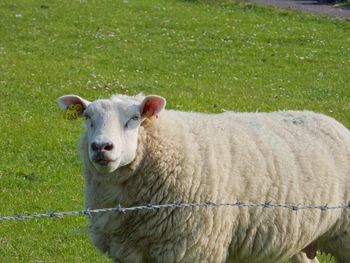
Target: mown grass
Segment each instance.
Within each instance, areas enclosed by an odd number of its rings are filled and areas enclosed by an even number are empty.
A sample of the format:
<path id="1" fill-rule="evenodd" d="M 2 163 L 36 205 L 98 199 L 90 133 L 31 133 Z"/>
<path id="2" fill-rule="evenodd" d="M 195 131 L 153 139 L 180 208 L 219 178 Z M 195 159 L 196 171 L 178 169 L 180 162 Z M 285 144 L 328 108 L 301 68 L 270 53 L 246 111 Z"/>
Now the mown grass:
<path id="1" fill-rule="evenodd" d="M 276 10 L 240 2 L 152 0 L 146 1 L 103 1 L 1 0 L 0 8 L 0 215 L 28 214 L 40 212 L 82 209 L 83 180 L 81 174 L 81 167 L 76 148 L 82 121 L 68 122 L 63 120 L 55 103 L 57 97 L 67 93 L 75 93 L 90 99 L 109 96 L 114 93 L 134 94 L 140 92 L 160 94 L 168 99 L 168 108 L 209 112 L 220 112 L 225 110 L 246 111 L 271 111 L 281 109 L 308 109 L 326 113 L 335 117 L 350 127 L 350 52 L 349 22 Z M 0 222 L 0 262 L 108 262 L 91 246 L 86 229 L 86 223 L 84 217 L 68 217 L 61 219 L 45 219 L 20 222 Z M 322 262 L 330 262 L 324 257 Z"/>

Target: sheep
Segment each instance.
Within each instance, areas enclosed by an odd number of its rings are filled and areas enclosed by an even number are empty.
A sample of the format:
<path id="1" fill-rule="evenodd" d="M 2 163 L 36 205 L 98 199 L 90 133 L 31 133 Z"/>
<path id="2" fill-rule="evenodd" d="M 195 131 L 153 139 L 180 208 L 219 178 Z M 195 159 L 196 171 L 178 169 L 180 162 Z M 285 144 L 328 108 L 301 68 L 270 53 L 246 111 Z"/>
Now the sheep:
<path id="1" fill-rule="evenodd" d="M 298 204 L 325 204 L 334 205 L 346 203 L 350 198 L 350 131 L 331 117 L 308 111 L 282 111 L 267 113 L 245 113 L 227 112 L 219 114 L 209 114 L 171 110 L 165 110 L 166 99 L 158 95 L 138 96 L 115 95 L 108 99 L 101 99 L 91 102 L 75 95 L 66 95 L 58 99 L 59 106 L 65 111 L 73 103 L 82 107 L 79 116 L 86 118 L 86 128 L 80 140 L 80 152 L 84 168 L 85 192 L 85 207 L 91 209 L 116 207 L 120 204 L 125 207 L 147 203 L 162 204 L 178 201 L 187 203 L 208 201 L 225 202 L 241 200 L 259 203 L 268 200 L 275 203 Z M 196 207 L 185 209 L 166 209 L 154 211 L 149 210 L 122 214 L 116 213 L 100 213 L 89 216 L 89 230 L 93 243 L 102 253 L 106 253 L 115 262 L 237 262 L 241 263 L 278 262 L 291 258 L 295 262 L 318 262 L 315 256 L 316 249 L 332 254 L 338 263 L 350 262 L 350 213 L 348 209 L 327 211 L 316 209 L 298 210 L 233 207 L 220 207 L 210 208 Z"/>

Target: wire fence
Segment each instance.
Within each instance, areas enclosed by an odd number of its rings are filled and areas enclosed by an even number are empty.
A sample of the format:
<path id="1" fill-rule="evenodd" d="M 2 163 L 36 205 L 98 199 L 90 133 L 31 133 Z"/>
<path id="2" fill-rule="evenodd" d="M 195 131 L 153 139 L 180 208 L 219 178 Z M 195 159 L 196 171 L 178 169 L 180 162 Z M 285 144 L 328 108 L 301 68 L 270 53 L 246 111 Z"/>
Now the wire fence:
<path id="1" fill-rule="evenodd" d="M 46 218 L 62 218 L 66 216 L 75 216 L 84 215 L 91 216 L 95 214 L 102 213 L 125 213 L 146 210 L 175 209 L 181 209 L 199 207 L 211 208 L 218 207 L 243 207 L 248 208 L 252 207 L 268 209 L 288 209 L 296 212 L 300 210 L 310 209 L 314 209 L 319 210 L 323 212 L 331 210 L 348 209 L 350 210 L 350 201 L 346 204 L 342 204 L 330 206 L 326 204 L 322 205 L 303 205 L 299 204 L 295 205 L 291 204 L 278 204 L 271 201 L 267 201 L 259 203 L 238 201 L 217 203 L 211 201 L 192 203 L 183 203 L 179 202 L 164 204 L 147 204 L 138 206 L 126 207 L 119 206 L 111 208 L 91 209 L 82 210 L 78 211 L 62 211 L 60 212 L 36 213 L 29 215 L 0 216 L 0 221 L 13 220 L 22 220 Z"/>

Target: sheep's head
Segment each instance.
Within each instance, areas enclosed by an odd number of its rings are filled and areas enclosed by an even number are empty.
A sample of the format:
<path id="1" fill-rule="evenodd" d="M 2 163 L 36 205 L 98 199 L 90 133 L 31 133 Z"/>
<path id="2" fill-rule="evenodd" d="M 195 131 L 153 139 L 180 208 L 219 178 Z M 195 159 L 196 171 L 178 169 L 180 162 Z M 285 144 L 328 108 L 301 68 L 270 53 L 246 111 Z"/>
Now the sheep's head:
<path id="1" fill-rule="evenodd" d="M 164 98 L 155 95 L 130 97 L 121 95 L 115 95 L 108 99 L 102 99 L 90 102 L 76 95 L 67 95 L 59 98 L 58 103 L 61 108 L 66 111 L 72 105 L 80 105 L 81 110 L 78 115 L 86 118 L 86 128 L 89 160 L 97 170 L 102 173 L 109 173 L 132 162 L 135 158 L 137 149 L 139 127 L 145 119 L 156 117 L 159 112 L 164 109 L 166 102 Z"/>

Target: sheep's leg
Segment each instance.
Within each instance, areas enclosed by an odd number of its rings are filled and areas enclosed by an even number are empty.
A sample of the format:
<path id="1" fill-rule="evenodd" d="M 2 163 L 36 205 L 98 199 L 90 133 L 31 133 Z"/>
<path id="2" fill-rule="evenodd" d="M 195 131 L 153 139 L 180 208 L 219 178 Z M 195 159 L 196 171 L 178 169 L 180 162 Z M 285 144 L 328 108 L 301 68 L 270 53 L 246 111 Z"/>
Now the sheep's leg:
<path id="1" fill-rule="evenodd" d="M 346 263 L 350 262 L 350 234 L 349 232 L 345 232 L 348 233 L 342 238 L 338 241 L 339 247 L 335 254 L 334 255 L 337 263 Z"/>
<path id="2" fill-rule="evenodd" d="M 348 250 L 342 250 L 332 251 L 331 253 L 333 257 L 334 255 L 335 261 L 337 263 L 349 263 L 350 261 L 350 246 L 348 246 Z M 350 245 L 350 242 L 347 244 Z"/>
<path id="3" fill-rule="evenodd" d="M 301 252 L 294 256 L 291 260 L 296 263 L 319 263 L 319 262 L 316 257 L 317 249 L 317 244 L 314 242 L 305 247 Z"/>
<path id="4" fill-rule="evenodd" d="M 307 253 L 301 252 L 291 258 L 291 261 L 294 263 L 319 263 L 318 259 L 315 256 L 313 259 L 309 259 L 306 254 Z"/>
<path id="5" fill-rule="evenodd" d="M 337 241 L 332 244 L 332 248 L 327 250 L 334 256 L 336 263 L 349 263 L 350 261 L 350 237 L 346 238 L 341 238 L 337 239 Z"/>
<path id="6" fill-rule="evenodd" d="M 336 263 L 349 263 L 350 261 L 350 229 L 346 229 L 343 233 L 332 237 L 332 238 L 323 240 L 320 247 L 320 251 L 331 254 L 334 258 Z"/>

